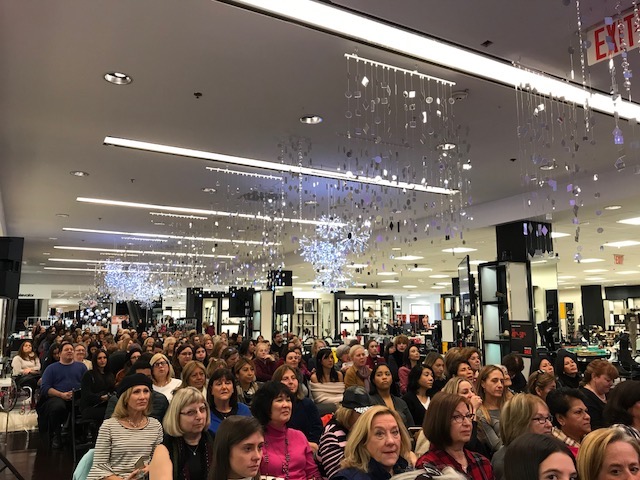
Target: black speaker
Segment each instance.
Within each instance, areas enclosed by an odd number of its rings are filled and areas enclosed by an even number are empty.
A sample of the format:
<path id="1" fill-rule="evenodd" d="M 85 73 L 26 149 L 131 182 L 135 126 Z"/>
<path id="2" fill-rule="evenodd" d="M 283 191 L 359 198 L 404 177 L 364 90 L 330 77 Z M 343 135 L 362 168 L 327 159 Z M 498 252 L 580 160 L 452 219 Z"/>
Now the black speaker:
<path id="1" fill-rule="evenodd" d="M 294 297 L 292 292 L 286 292 L 281 296 L 276 296 L 276 314 L 281 315 L 285 314 L 289 315 L 293 315 L 295 308 L 294 301 Z"/>
<path id="2" fill-rule="evenodd" d="M 0 297 L 5 297 L 11 299 L 18 299 L 22 261 L 24 242 L 24 238 L 18 237 L 0 237 Z"/>

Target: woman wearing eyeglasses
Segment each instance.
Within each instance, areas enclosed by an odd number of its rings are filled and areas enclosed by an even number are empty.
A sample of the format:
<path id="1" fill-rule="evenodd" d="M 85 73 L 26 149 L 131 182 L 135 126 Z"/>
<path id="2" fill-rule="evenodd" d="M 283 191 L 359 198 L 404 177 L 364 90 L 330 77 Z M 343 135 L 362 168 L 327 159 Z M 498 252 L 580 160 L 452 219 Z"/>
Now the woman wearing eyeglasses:
<path id="1" fill-rule="evenodd" d="M 433 398 L 423 424 L 424 433 L 431 443 L 429 451 L 417 460 L 416 467 L 421 468 L 427 464 L 430 464 L 441 470 L 447 467 L 451 467 L 458 472 L 473 480 L 492 480 L 494 476 L 491 464 L 487 458 L 477 453 L 468 450 L 463 447 L 471 439 L 473 414 L 468 400 L 460 395 L 439 392 Z"/>
<path id="2" fill-rule="evenodd" d="M 552 431 L 552 418 L 546 404 L 540 397 L 530 394 L 521 393 L 516 395 L 506 403 L 501 412 L 500 423 L 500 432 L 503 443 L 503 447 L 498 450 L 491 459 L 493 469 L 496 480 L 501 480 L 504 475 L 504 460 L 508 445 L 512 443 L 518 437 L 528 432 L 533 433 L 550 435 Z"/>
<path id="3" fill-rule="evenodd" d="M 156 448 L 150 467 L 150 480 L 177 480 L 200 479 L 206 478 L 207 473 L 212 464 L 213 456 L 213 440 L 207 430 L 210 422 L 209 408 L 205 398 L 200 391 L 193 387 L 186 387 L 176 392 L 164 418 L 163 425 L 165 434 L 163 443 Z"/>
<path id="4" fill-rule="evenodd" d="M 158 353 L 151 358 L 150 362 L 152 369 L 153 390 L 164 395 L 170 403 L 172 399 L 174 391 L 181 386 L 181 380 L 177 378 L 173 378 L 173 369 L 167 357 L 164 354 Z"/>

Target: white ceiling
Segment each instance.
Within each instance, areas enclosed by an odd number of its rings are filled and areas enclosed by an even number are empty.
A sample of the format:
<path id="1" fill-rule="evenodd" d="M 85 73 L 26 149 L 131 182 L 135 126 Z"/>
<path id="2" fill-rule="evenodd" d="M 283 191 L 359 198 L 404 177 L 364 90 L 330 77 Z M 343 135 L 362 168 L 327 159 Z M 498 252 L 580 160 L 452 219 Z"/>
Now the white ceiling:
<path id="1" fill-rule="evenodd" d="M 579 140 L 580 150 L 572 157 L 556 141 L 547 154 L 571 169 L 552 172 L 561 192 L 535 188 L 522 179 L 538 172 L 516 134 L 519 121 L 515 91 L 501 86 L 211 0 L 111 0 L 107 2 L 25 0 L 0 3 L 0 191 L 4 207 L 5 235 L 25 237 L 23 282 L 85 286 L 93 281 L 93 273 L 43 270 L 52 257 L 102 259 L 97 253 L 53 250 L 54 245 L 182 250 L 188 246 L 123 240 L 122 236 L 67 232 L 62 227 L 261 240 L 265 231 L 282 243 L 285 267 L 293 269 L 297 285 L 313 280 L 313 270 L 297 255 L 297 239 L 312 228 L 287 227 L 279 231 L 272 224 L 236 219 L 187 220 L 151 218 L 148 210 L 92 205 L 76 202 L 77 196 L 245 213 L 264 212 L 264 204 L 238 198 L 252 190 L 285 194 L 284 216 L 312 219 L 329 212 L 347 217 L 380 215 L 369 250 L 355 262 L 372 265 L 356 280 L 388 290 L 406 291 L 403 285 L 416 285 L 420 291 L 436 292 L 434 274 L 454 275 L 461 255 L 445 254 L 440 250 L 465 244 L 478 250 L 470 254 L 473 260 L 495 260 L 494 224 L 526 218 L 551 219 L 555 230 L 572 235 L 556 240 L 560 275 L 576 277 L 560 288 L 591 282 L 588 268 L 608 270 L 598 276 L 605 285 L 640 282 L 640 246 L 615 250 L 626 255 L 624 266 L 614 266 L 611 248 L 600 249 L 605 242 L 637 239 L 638 228 L 615 223 L 618 219 L 639 216 L 634 168 L 638 164 L 637 129 L 623 122 L 627 146 L 625 171 L 616 173 L 613 163 L 620 154 L 612 140 L 613 118 L 595 113 L 594 146 Z M 203 161 L 103 146 L 104 136 L 111 135 L 278 162 L 281 146 L 296 137 L 309 138 L 313 166 L 334 169 L 345 166 L 345 150 L 351 148 L 364 157 L 368 148 L 345 139 L 346 52 L 455 81 L 457 90 L 469 90 L 469 99 L 455 103 L 455 120 L 469 130 L 472 206 L 467 209 L 471 220 L 447 242 L 442 231 L 423 231 L 433 211 L 423 204 L 442 200 L 432 195 L 388 191 L 370 206 L 358 208 L 356 202 L 367 196 L 364 191 L 349 198 L 347 188 L 329 189 L 327 181 L 305 178 L 299 194 L 297 177 L 287 183 L 207 172 L 205 166 L 225 166 Z M 575 4 L 556 0 L 546 2 L 510 1 L 345 0 L 333 2 L 469 48 L 566 78 L 571 68 L 568 46 L 577 44 Z M 266 256 L 260 247 L 218 245 L 215 253 L 238 255 L 235 264 L 206 259 L 208 270 L 225 270 L 228 265 L 263 263 Z M 615 13 L 615 1 L 590 0 L 581 2 L 586 26 Z M 400 148 L 398 158 L 384 167 L 396 172 L 419 163 L 423 153 Z M 605 62 L 589 69 L 591 87 L 607 92 L 611 81 Z M 130 86 L 113 86 L 101 78 L 108 71 L 124 71 L 135 79 Z M 308 113 L 322 115 L 324 122 L 316 126 L 302 125 L 297 118 Z M 579 202 L 580 241 L 576 244 L 571 199 Z M 380 284 L 379 271 L 398 271 L 397 284 Z M 410 263 L 394 260 L 398 249 L 425 258 Z M 600 258 L 605 261 L 589 265 L 572 262 L 578 248 L 583 258 Z M 568 182 L 583 188 L 580 197 L 571 197 L 563 191 Z M 411 273 L 405 268 L 416 263 L 433 269 L 429 272 Z M 389 221 L 406 221 L 398 234 L 388 231 Z M 637 51 L 630 54 L 631 68 L 640 71 Z M 68 174 L 77 169 L 91 174 L 83 179 Z M 623 207 L 616 211 L 601 210 L 612 203 Z M 83 264 L 55 263 L 59 266 L 83 268 Z M 318 201 L 298 211 L 299 202 Z M 579 75 L 579 56 L 574 54 L 574 65 Z M 216 193 L 202 193 L 204 187 L 215 187 Z M 488 39 L 494 43 L 486 49 L 480 45 Z M 246 268 L 244 278 L 258 274 Z M 619 270 L 639 273 L 619 276 Z"/>

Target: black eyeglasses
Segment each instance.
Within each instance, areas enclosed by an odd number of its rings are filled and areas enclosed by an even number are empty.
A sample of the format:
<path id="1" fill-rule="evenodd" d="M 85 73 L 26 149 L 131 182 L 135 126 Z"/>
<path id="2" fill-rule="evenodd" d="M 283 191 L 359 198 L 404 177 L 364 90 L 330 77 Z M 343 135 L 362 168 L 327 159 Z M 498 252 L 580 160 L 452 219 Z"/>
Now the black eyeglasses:
<path id="1" fill-rule="evenodd" d="M 464 419 L 466 419 L 472 422 L 475 416 L 473 413 L 469 413 L 464 415 L 458 414 L 456 414 L 451 417 L 454 422 L 460 424 L 464 423 Z"/>
<path id="2" fill-rule="evenodd" d="M 535 421 L 543 425 L 547 422 L 552 423 L 553 419 L 554 418 L 550 415 L 546 416 L 533 417 L 531 420 L 531 421 Z"/>

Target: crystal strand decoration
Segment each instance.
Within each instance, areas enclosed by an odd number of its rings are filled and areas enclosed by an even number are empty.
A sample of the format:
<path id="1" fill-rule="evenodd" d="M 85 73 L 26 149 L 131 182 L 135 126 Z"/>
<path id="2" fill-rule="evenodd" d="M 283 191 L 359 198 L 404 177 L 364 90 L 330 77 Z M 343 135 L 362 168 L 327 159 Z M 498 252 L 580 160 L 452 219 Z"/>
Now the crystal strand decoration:
<path id="1" fill-rule="evenodd" d="M 616 7 L 618 16 L 617 23 L 617 27 L 619 39 L 619 49 L 621 52 L 621 56 L 622 60 L 621 65 L 623 72 L 623 76 L 624 80 L 623 85 L 627 92 L 629 101 L 631 101 L 631 82 L 632 72 L 629 65 L 627 44 L 625 32 L 625 28 L 622 15 L 620 1 L 618 1 Z"/>
<path id="2" fill-rule="evenodd" d="M 615 108 L 620 97 L 616 78 L 616 69 L 613 56 L 612 54 L 615 49 L 616 38 L 608 39 L 609 59 L 609 70 L 612 82 L 611 87 L 611 94 L 614 105 Z M 623 133 L 619 127 L 619 115 L 617 109 L 614 112 L 615 127 L 612 132 L 615 145 L 623 145 L 624 143 Z M 617 0 L 616 5 L 616 11 L 618 16 L 616 22 L 616 29 L 622 25 L 621 6 L 620 0 Z M 605 19 L 605 25 L 613 25 L 613 20 L 610 16 Z"/>
<path id="3" fill-rule="evenodd" d="M 583 25 L 580 8 L 580 0 L 576 0 L 576 6 L 577 24 L 579 41 L 580 61 L 582 81 L 582 85 L 585 96 L 584 106 L 583 104 L 584 112 L 584 121 L 586 133 L 588 135 L 590 131 L 590 114 L 589 110 L 587 82 L 585 54 L 586 47 L 586 43 L 583 38 Z"/>

